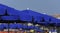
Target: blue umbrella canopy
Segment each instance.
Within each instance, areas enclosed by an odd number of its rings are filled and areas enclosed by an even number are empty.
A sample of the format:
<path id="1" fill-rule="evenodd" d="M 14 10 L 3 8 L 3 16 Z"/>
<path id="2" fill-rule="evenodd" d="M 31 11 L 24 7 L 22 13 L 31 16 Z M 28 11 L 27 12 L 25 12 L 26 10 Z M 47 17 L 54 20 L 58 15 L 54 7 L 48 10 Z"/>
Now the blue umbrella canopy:
<path id="1" fill-rule="evenodd" d="M 60 23 L 56 23 L 55 26 L 60 27 Z"/>
<path id="2" fill-rule="evenodd" d="M 20 16 L 22 20 L 24 20 L 29 21 L 27 20 L 32 21 L 32 16 L 34 19 L 34 21 L 40 21 L 40 18 L 43 14 L 38 13 L 31 10 L 23 10 L 22 12 L 21 10 Z"/>
<path id="3" fill-rule="evenodd" d="M 2 16 L 2 18 L 1 16 L 2 20 L 17 20 L 18 18 L 18 16 Z"/>
<path id="4" fill-rule="evenodd" d="M 33 19 L 31 19 L 33 15 L 34 21 L 35 22 L 36 20 L 39 24 L 40 23 L 43 16 L 44 22 L 48 23 L 46 22 L 55 22 L 53 23 L 57 22 L 54 20 L 57 19 L 51 16 L 39 13 L 35 12 L 31 10 L 24 10 L 20 12 L 22 13 L 19 15 L 21 15 L 21 19 L 24 20 L 28 21 L 29 19 L 31 21 Z M 22 18 L 22 16 L 23 16 L 23 17 Z"/>
<path id="5" fill-rule="evenodd" d="M 27 25 L 22 25 L 24 26 L 21 28 L 26 29 L 28 28 Z"/>
<path id="6" fill-rule="evenodd" d="M 29 26 L 26 28 L 30 29 L 34 29 L 36 27 L 32 26 Z"/>
<path id="7" fill-rule="evenodd" d="M 20 20 L 25 21 L 31 21 L 32 18 L 30 16 L 26 15 L 21 15 L 20 18 Z"/>
<path id="8" fill-rule="evenodd" d="M 19 29 L 24 27 L 23 26 L 22 24 L 17 24 L 17 28 Z"/>
<path id="9" fill-rule="evenodd" d="M 0 10 L 0 15 L 4 15 L 5 11 L 4 13 L 4 10 Z"/>
<path id="10" fill-rule="evenodd" d="M 39 29 L 39 27 L 35 26 L 34 25 L 34 29 Z"/>
<path id="11" fill-rule="evenodd" d="M 10 29 L 16 29 L 17 28 L 17 24 L 9 24 Z"/>
<path id="12" fill-rule="evenodd" d="M 8 6 L 1 4 L 0 5 L 0 10 L 3 10 L 8 7 Z"/>
<path id="13" fill-rule="evenodd" d="M 0 15 L 4 15 L 6 9 L 7 9 L 7 13 L 10 15 L 19 15 L 20 11 L 15 9 L 2 4 L 0 4 Z"/>
<path id="14" fill-rule="evenodd" d="M 0 28 L 1 30 L 4 29 L 4 25 L 2 24 L 0 24 Z"/>
<path id="15" fill-rule="evenodd" d="M 58 26 L 60 22 L 60 20 L 57 19 L 51 16 L 39 13 L 32 10 L 24 10 L 20 11 L 10 7 L 0 4 L 0 15 L 4 15 L 7 8 L 7 13 L 10 15 L 17 15 L 15 16 L 2 16 L 2 19 L 5 20 L 17 20 L 17 17 L 15 17 L 19 15 L 20 19 L 20 20 L 25 21 L 32 21 L 32 19 L 34 19 L 33 22 L 36 23 L 40 23 L 41 22 L 41 23 L 45 25 L 45 22 L 47 25 L 47 23 L 52 24 L 56 24 L 54 25 Z M 44 22 L 44 23 L 42 23 L 41 20 Z M 43 18 L 42 19 L 42 17 L 43 17 Z"/>
<path id="16" fill-rule="evenodd" d="M 8 24 L 3 24 L 5 23 L 1 24 L 4 26 L 4 29 L 8 29 Z"/>
<path id="17" fill-rule="evenodd" d="M 0 15 L 4 15 L 6 7 L 7 8 L 11 8 L 5 5 L 1 4 L 0 5 Z"/>
<path id="18" fill-rule="evenodd" d="M 42 14 L 35 12 L 31 10 L 22 10 L 21 12 L 31 16 L 41 16 Z"/>
<path id="19" fill-rule="evenodd" d="M 16 16 L 20 15 L 21 11 L 17 10 L 13 8 L 7 8 L 7 11 L 9 15 L 18 15 Z"/>
<path id="20" fill-rule="evenodd" d="M 54 17 L 50 17 L 51 21 L 48 22 L 48 25 L 58 26 L 60 20 Z"/>
<path id="21" fill-rule="evenodd" d="M 55 26 L 59 27 L 60 25 L 60 20 L 58 18 L 57 21 L 55 25 Z"/>
<path id="22" fill-rule="evenodd" d="M 0 5 L 0 15 L 3 15 L 4 13 L 5 7 L 7 7 L 1 4 Z"/>
<path id="23" fill-rule="evenodd" d="M 36 29 L 37 32 L 43 32 L 43 30 L 41 29 Z"/>
<path id="24" fill-rule="evenodd" d="M 20 15 L 20 19 L 24 21 L 31 21 L 32 17 L 33 16 L 28 15 L 30 14 L 24 11 L 21 11 Z"/>

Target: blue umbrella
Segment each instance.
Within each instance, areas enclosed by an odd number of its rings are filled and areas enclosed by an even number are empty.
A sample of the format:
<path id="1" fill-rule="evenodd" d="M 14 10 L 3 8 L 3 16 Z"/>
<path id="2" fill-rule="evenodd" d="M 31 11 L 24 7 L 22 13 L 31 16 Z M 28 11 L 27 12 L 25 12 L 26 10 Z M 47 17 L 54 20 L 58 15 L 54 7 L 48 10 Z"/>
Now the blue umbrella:
<path id="1" fill-rule="evenodd" d="M 50 22 L 48 22 L 49 25 L 58 26 L 60 20 L 53 17 L 52 17 Z"/>
<path id="2" fill-rule="evenodd" d="M 37 32 L 42 32 L 44 31 L 40 29 L 36 29 Z"/>
<path id="3" fill-rule="evenodd" d="M 0 10 L 0 15 L 4 15 L 5 11 L 4 13 L 4 10 Z"/>
<path id="4" fill-rule="evenodd" d="M 39 27 L 35 26 L 34 25 L 34 29 L 39 29 Z"/>
<path id="5" fill-rule="evenodd" d="M 33 16 L 28 15 L 30 14 L 25 11 L 21 11 L 20 16 L 20 20 L 25 21 L 31 21 L 32 17 Z"/>
<path id="6" fill-rule="evenodd" d="M 10 15 L 19 15 L 20 13 L 20 11 L 15 9 L 2 4 L 0 4 L 0 14 L 3 15 L 4 15 L 6 8 L 8 13 Z"/>
<path id="7" fill-rule="evenodd" d="M 16 29 L 17 28 L 17 24 L 9 24 L 10 29 Z"/>
<path id="8" fill-rule="evenodd" d="M 22 24 L 17 24 L 17 28 L 19 29 L 24 27 L 23 26 Z"/>
<path id="9" fill-rule="evenodd" d="M 27 25 L 22 25 L 24 26 L 21 28 L 26 29 L 28 28 Z"/>
<path id="10" fill-rule="evenodd" d="M 2 16 L 1 18 L 4 20 L 17 20 L 18 18 L 18 16 Z"/>
<path id="11" fill-rule="evenodd" d="M 60 20 L 58 19 L 55 25 L 58 27 L 60 26 Z"/>
<path id="12" fill-rule="evenodd" d="M 7 8 L 7 11 L 9 15 L 16 15 L 16 16 L 20 15 L 21 11 L 17 10 L 13 8 Z"/>
<path id="13" fill-rule="evenodd" d="M 43 16 L 43 14 L 38 13 L 31 10 L 23 10 L 23 12 L 22 10 L 20 14 L 21 20 L 28 21 L 32 21 L 32 15 L 34 19 L 34 22 L 37 21 L 41 20 L 40 19 L 39 17 Z"/>
<path id="14" fill-rule="evenodd" d="M 0 30 L 3 30 L 4 29 L 4 25 L 2 24 L 0 24 Z"/>
<path id="15" fill-rule="evenodd" d="M 36 27 L 32 26 L 28 26 L 27 29 L 34 29 Z"/>
<path id="16" fill-rule="evenodd" d="M 8 24 L 2 24 L 4 25 L 4 29 L 8 29 Z"/>
<path id="17" fill-rule="evenodd" d="M 32 20 L 32 15 L 34 20 L 32 21 L 35 23 L 37 23 L 47 25 L 47 23 L 56 25 L 57 27 L 59 24 L 59 22 L 60 20 L 57 19 L 51 16 L 39 13 L 35 12 L 31 10 L 24 10 L 20 11 L 10 7 L 0 4 L 0 15 L 4 15 L 5 11 L 5 9 L 7 9 L 7 13 L 10 15 L 17 15 L 15 16 L 19 15 L 19 16 L 22 21 L 26 21 L 31 22 Z M 5 20 L 17 20 L 17 18 L 15 17 L 7 16 L 9 17 L 3 16 L 2 19 Z M 45 21 L 43 22 L 45 23 L 43 23 L 39 21 L 43 18 L 40 17 L 43 17 Z"/>

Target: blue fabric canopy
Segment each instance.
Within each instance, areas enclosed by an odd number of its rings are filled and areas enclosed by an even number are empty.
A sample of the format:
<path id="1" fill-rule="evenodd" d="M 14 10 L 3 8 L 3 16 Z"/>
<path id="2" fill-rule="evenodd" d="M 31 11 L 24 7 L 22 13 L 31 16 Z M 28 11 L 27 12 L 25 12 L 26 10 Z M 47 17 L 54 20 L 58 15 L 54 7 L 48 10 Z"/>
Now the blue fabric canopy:
<path id="1" fill-rule="evenodd" d="M 21 28 L 26 29 L 29 27 L 27 25 L 22 25 L 24 26 Z"/>
<path id="2" fill-rule="evenodd" d="M 0 15 L 4 15 L 4 14 L 6 10 L 8 14 L 11 15 L 19 15 L 20 13 L 20 11 L 13 8 L 9 7 L 5 5 L 0 4 Z"/>
<path id="3" fill-rule="evenodd" d="M 17 28 L 17 24 L 9 24 L 10 29 L 16 29 Z"/>
<path id="4" fill-rule="evenodd" d="M 44 31 L 40 29 L 36 29 L 37 32 L 42 32 Z"/>
<path id="5" fill-rule="evenodd" d="M 0 24 L 0 30 L 4 29 L 4 25 L 2 24 Z"/>
<path id="6" fill-rule="evenodd" d="M 39 27 L 35 26 L 34 25 L 34 29 L 39 29 Z"/>
<path id="7" fill-rule="evenodd" d="M 2 16 L 2 18 L 3 20 L 18 20 L 18 15 L 20 20 L 22 20 L 22 21 L 32 21 L 32 17 L 34 19 L 34 23 L 44 24 L 45 26 L 48 25 L 48 23 L 51 24 L 55 23 L 56 26 L 58 26 L 60 22 L 60 20 L 55 18 L 56 18 L 48 15 L 42 14 L 31 10 L 22 10 L 22 11 L 20 11 L 10 7 L 0 4 L 0 15 L 4 15 L 6 10 L 8 15 L 9 14 L 10 16 Z M 41 22 L 41 19 L 44 23 Z M 11 15 L 15 15 L 15 16 L 11 16 Z M 43 20 L 42 19 L 43 19 Z M 30 23 L 30 22 L 29 23 Z"/>
<path id="8" fill-rule="evenodd" d="M 21 11 L 13 9 L 14 8 L 7 8 L 7 11 L 9 15 L 16 15 L 16 16 L 20 15 Z"/>
<path id="9" fill-rule="evenodd" d="M 19 29 L 24 27 L 23 26 L 22 24 L 17 24 L 17 28 Z"/>
<path id="10" fill-rule="evenodd" d="M 8 29 L 8 24 L 3 24 L 5 29 Z"/>
<path id="11" fill-rule="evenodd" d="M 22 20 L 24 20 L 31 21 L 32 19 L 32 15 L 34 19 L 34 21 L 38 21 L 36 20 L 40 21 L 40 20 L 39 16 L 40 18 L 42 14 L 40 14 L 31 10 L 23 10 L 22 12 L 21 10 L 20 16 Z"/>
<path id="12" fill-rule="evenodd" d="M 9 23 L 9 29 L 21 29 L 19 28 L 26 29 L 40 29 L 36 26 L 30 26 L 19 24 L 15 24 L 11 23 L 10 25 Z M 8 29 L 8 24 L 1 24 L 0 27 L 0 29 Z"/>
<path id="13" fill-rule="evenodd" d="M 28 26 L 28 29 L 34 29 L 36 27 L 32 26 Z"/>
<path id="14" fill-rule="evenodd" d="M 18 16 L 2 16 L 1 18 L 4 20 L 18 20 Z"/>

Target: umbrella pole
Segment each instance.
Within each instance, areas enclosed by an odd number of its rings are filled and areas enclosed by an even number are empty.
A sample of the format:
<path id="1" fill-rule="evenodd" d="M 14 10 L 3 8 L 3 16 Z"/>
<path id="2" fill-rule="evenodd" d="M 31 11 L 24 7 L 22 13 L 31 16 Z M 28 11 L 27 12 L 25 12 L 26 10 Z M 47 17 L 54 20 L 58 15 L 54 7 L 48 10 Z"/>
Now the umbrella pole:
<path id="1" fill-rule="evenodd" d="M 8 33 L 9 33 L 9 20 L 8 22 Z"/>

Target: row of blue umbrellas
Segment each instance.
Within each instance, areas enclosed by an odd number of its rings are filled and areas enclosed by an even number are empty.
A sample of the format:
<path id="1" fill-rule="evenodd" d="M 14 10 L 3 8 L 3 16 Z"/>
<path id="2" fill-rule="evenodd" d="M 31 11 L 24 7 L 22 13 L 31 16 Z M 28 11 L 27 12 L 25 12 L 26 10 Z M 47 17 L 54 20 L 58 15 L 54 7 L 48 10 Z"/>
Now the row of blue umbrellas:
<path id="1" fill-rule="evenodd" d="M 29 15 L 29 13 L 25 14 L 24 12 L 26 11 L 23 12 L 23 10 L 21 14 L 20 12 L 20 15 L 8 16 L 2 16 L 1 18 L 4 20 L 18 20 L 18 18 L 23 21 L 32 21 L 33 18 L 33 22 L 36 23 L 46 24 L 46 26 L 49 22 L 50 24 L 53 23 L 53 24 L 56 23 L 54 24 L 60 23 L 59 20 L 60 22 L 60 20 L 50 16 L 42 14 L 41 16 L 37 14 L 36 16 L 36 14 L 32 15 Z M 29 9 L 28 12 L 30 12 Z M 10 15 L 10 14 L 9 13 L 9 15 Z M 27 14 L 28 14 L 28 15 L 27 16 Z M 38 16 L 37 17 L 37 15 L 38 15 Z M 43 17 L 42 18 L 42 16 L 43 16 Z"/>
<path id="2" fill-rule="evenodd" d="M 16 10 L 13 8 L 7 7 L 9 6 L 1 5 L 0 3 L 0 15 L 3 15 L 1 18 L 4 20 L 17 20 L 19 15 L 19 19 L 23 21 L 32 21 L 32 19 L 34 23 L 40 23 L 38 24 L 48 25 L 48 23 L 51 24 L 53 24 L 57 26 L 60 24 L 60 20 L 54 17 L 47 15 L 36 12 L 35 12 L 31 10 L 21 10 L 23 11 Z M 9 13 L 10 16 L 7 16 L 4 15 L 5 14 L 5 12 L 6 10 L 8 15 Z M 13 15 L 15 16 L 11 16 L 11 15 Z"/>
<path id="3" fill-rule="evenodd" d="M 20 29 L 21 28 L 26 30 L 26 29 L 30 30 L 31 29 L 35 30 L 44 31 L 38 28 L 40 27 L 34 26 L 30 26 L 19 24 L 9 24 L 9 29 Z M 8 24 L 0 24 L 0 30 L 7 29 L 8 29 Z"/>
<path id="4" fill-rule="evenodd" d="M 34 18 L 34 21 L 37 21 L 40 22 L 41 19 L 44 18 L 44 20 L 50 22 L 49 19 L 51 19 L 51 21 L 56 22 L 56 20 L 58 20 L 58 19 L 55 18 L 51 16 L 46 15 L 38 13 L 31 10 L 23 10 L 23 11 L 17 11 L 15 12 L 15 11 L 12 11 L 12 12 L 11 11 L 9 12 L 9 10 L 7 9 L 7 12 L 9 15 L 16 15 L 16 16 L 19 16 L 21 20 L 31 21 L 32 20 L 32 16 Z M 10 16 L 8 16 L 9 18 Z M 4 13 L 3 14 L 4 15 Z M 2 12 L 1 12 L 2 13 Z M 18 13 L 19 12 L 19 13 Z M 2 14 L 1 14 L 2 15 Z M 17 15 L 16 14 L 17 14 Z M 4 17 L 5 17 L 5 16 Z M 6 16 L 7 17 L 7 16 Z M 16 17 L 17 18 L 17 17 Z M 60 20 L 59 20 L 60 21 Z"/>

